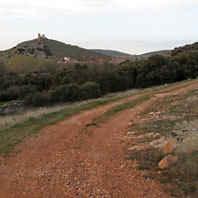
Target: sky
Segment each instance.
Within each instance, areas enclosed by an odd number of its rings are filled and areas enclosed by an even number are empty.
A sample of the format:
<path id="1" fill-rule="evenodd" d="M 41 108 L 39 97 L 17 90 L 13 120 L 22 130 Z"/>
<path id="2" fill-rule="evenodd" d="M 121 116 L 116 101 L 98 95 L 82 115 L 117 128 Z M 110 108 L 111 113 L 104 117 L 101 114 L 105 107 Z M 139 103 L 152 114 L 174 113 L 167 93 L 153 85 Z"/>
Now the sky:
<path id="1" fill-rule="evenodd" d="M 12 47 L 21 42 L 36 38 L 38 33 L 45 34 L 47 38 L 61 41 L 68 44 L 77 45 L 84 48 L 91 49 L 111 49 L 133 54 L 139 54 L 156 50 L 169 49 L 187 44 L 193 43 L 198 41 L 198 0 L 32 0 L 0 0 L 0 50 L 4 50 Z"/>

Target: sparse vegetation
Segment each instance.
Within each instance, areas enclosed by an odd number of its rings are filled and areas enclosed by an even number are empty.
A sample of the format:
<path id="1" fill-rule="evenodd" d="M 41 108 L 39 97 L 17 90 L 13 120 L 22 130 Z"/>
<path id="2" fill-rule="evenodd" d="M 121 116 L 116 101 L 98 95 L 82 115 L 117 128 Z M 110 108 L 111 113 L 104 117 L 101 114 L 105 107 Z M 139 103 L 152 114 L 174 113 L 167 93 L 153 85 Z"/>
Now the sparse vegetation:
<path id="1" fill-rule="evenodd" d="M 169 135 L 178 125 L 182 129 L 183 123 L 190 123 L 190 121 L 196 121 L 198 118 L 197 112 L 198 112 L 197 106 L 198 98 L 198 89 L 193 89 L 186 93 L 178 95 L 167 96 L 157 101 L 154 106 L 151 106 L 143 112 L 142 112 L 141 116 L 147 116 L 149 112 L 154 112 L 163 110 L 163 114 L 161 111 L 159 117 L 154 119 L 150 118 L 140 123 L 136 123 L 132 125 L 133 130 L 137 131 L 138 134 L 146 134 L 152 132 L 159 133 L 166 136 Z M 197 197 L 198 193 L 198 160 L 198 153 L 196 149 L 190 153 L 185 153 L 178 151 L 175 154 L 179 157 L 179 161 L 165 170 L 160 170 L 160 175 L 156 174 L 152 177 L 158 180 L 163 183 L 171 183 L 173 184 L 172 188 L 166 189 L 173 195 L 179 197 L 185 197 L 190 194 L 193 197 Z M 139 164 L 138 169 L 145 170 L 154 170 L 159 171 L 157 166 L 159 161 L 165 156 L 160 149 L 147 149 L 140 152 L 138 151 L 134 151 L 129 155 L 129 159 L 138 160 Z M 151 140 L 145 138 L 146 142 L 150 142 Z M 184 127 L 182 131 L 187 131 Z"/>
<path id="2" fill-rule="evenodd" d="M 181 153 L 179 156 L 179 162 L 170 167 L 167 172 L 163 174 L 164 179 L 163 180 L 168 182 L 176 184 L 184 193 L 184 194 L 176 189 L 173 191 L 177 196 L 184 197 L 189 194 L 192 194 L 192 196 L 197 197 L 198 193 L 198 179 L 197 181 L 198 175 L 198 152 L 195 152 L 191 153 Z"/>
<path id="3" fill-rule="evenodd" d="M 151 148 L 152 149 L 148 149 L 145 151 L 133 151 L 127 159 L 130 160 L 137 160 L 139 162 L 139 166 L 137 168 L 141 170 L 149 170 L 157 167 L 158 163 L 165 155 L 159 149 Z"/>

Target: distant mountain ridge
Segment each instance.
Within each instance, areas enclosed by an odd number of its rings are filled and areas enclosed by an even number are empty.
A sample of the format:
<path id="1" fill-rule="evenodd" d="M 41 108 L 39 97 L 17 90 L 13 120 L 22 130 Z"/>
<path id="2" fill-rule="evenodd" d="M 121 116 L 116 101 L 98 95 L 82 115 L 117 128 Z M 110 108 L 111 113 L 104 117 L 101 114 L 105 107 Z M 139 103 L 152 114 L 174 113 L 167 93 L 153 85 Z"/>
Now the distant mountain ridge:
<path id="1" fill-rule="evenodd" d="M 135 56 L 127 53 L 119 52 L 121 51 L 109 50 L 95 49 L 91 49 L 91 51 L 98 53 L 100 53 L 108 56 L 121 57 L 133 57 Z"/>
<path id="2" fill-rule="evenodd" d="M 154 51 L 146 53 L 139 55 L 137 56 L 143 56 L 141 57 L 148 56 L 157 55 L 158 53 L 158 55 L 170 52 L 172 50 L 160 50 L 158 51 Z"/>
<path id="3" fill-rule="evenodd" d="M 134 55 L 126 53 L 120 52 L 121 51 L 109 50 L 95 49 L 91 49 L 91 51 L 92 51 L 106 55 L 114 57 L 123 57 L 134 58 L 138 58 L 150 56 L 158 54 L 162 54 L 170 52 L 172 50 L 164 50 L 154 51 L 138 55 Z"/>

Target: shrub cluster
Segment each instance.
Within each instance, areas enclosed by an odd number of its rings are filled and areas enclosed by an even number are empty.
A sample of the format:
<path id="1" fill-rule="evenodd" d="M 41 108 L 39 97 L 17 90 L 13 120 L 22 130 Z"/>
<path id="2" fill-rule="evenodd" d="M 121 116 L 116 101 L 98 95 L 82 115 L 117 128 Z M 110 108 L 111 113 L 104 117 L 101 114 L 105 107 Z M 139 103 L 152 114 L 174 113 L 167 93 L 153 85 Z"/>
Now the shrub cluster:
<path id="1" fill-rule="evenodd" d="M 79 87 L 77 85 L 73 84 L 68 84 L 70 85 L 63 85 L 59 86 L 54 90 L 51 92 L 51 101 L 56 102 L 60 102 L 75 101 L 79 99 L 78 92 L 79 94 Z"/>
<path id="2" fill-rule="evenodd" d="M 44 106 L 49 105 L 51 101 L 50 100 L 50 95 L 46 93 L 42 93 L 38 92 L 36 93 L 27 95 L 24 100 L 24 104 L 34 106 Z"/>
<path id="3" fill-rule="evenodd" d="M 92 82 L 88 82 L 81 85 L 82 86 L 75 85 L 77 84 L 61 85 L 59 86 L 54 89 L 47 92 L 38 92 L 27 95 L 24 99 L 24 103 L 27 105 L 39 106 L 43 106 L 48 105 L 52 103 L 58 102 L 62 102 L 75 101 L 88 99 L 92 98 L 96 98 L 102 95 L 101 94 L 101 93 L 99 84 Z"/>
<path id="4" fill-rule="evenodd" d="M 101 92 L 100 85 L 94 82 L 87 82 L 83 84 L 79 87 L 79 98 L 82 100 L 90 99 L 99 97 L 101 96 Z"/>

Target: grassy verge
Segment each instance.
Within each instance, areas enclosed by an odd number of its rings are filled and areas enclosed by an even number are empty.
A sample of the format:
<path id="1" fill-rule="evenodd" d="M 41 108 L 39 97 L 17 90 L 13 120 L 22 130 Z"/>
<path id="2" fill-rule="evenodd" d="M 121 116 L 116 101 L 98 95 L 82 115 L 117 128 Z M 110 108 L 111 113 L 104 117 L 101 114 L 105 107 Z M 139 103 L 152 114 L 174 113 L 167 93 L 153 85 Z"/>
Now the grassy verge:
<path id="1" fill-rule="evenodd" d="M 178 89 L 184 88 L 190 85 L 196 83 L 194 82 L 198 80 L 185 80 L 187 81 L 183 81 L 181 82 L 175 83 L 175 86 L 171 85 L 173 84 L 168 85 L 164 88 L 162 89 L 158 89 L 154 90 L 155 95 L 156 94 L 167 93 L 173 91 L 180 90 Z M 171 89 L 169 88 L 174 87 Z M 167 89 L 169 90 L 166 90 Z"/>
<path id="2" fill-rule="evenodd" d="M 81 112 L 82 111 L 88 110 L 94 108 L 98 106 L 107 104 L 111 102 L 115 102 L 121 98 L 110 98 L 112 99 L 100 100 L 96 101 L 80 105 L 81 106 L 74 107 L 70 107 L 66 109 L 60 111 L 54 112 L 48 114 L 44 114 L 36 118 L 30 118 L 22 122 L 15 124 L 10 127 L 7 127 L 0 130 L 0 154 L 1 156 L 5 156 L 9 154 L 13 150 L 16 145 L 20 143 L 26 138 L 32 135 L 37 133 L 40 129 L 48 125 L 51 125 L 56 123 L 75 114 L 77 114 Z"/>
<path id="3" fill-rule="evenodd" d="M 138 134 L 146 134 L 152 132 L 159 133 L 166 136 L 170 136 L 170 132 L 174 131 L 179 134 L 175 138 L 180 139 L 180 134 L 182 134 L 182 137 L 187 138 L 186 140 L 190 140 L 188 134 L 193 130 L 197 130 L 198 125 L 196 125 L 198 122 L 198 89 L 194 89 L 183 95 L 168 96 L 156 102 L 156 104 L 141 114 L 141 116 L 145 116 L 149 112 L 154 112 L 159 111 L 161 115 L 157 118 L 144 121 L 141 123 L 136 123 L 132 126 L 132 130 L 138 131 Z M 162 170 L 158 170 L 158 162 L 165 156 L 160 149 L 148 149 L 140 152 L 136 151 L 129 153 L 129 159 L 136 160 L 140 163 L 138 169 L 145 170 L 155 170 L 155 173 L 148 175 L 144 175 L 147 177 L 158 180 L 162 183 L 167 183 L 172 184 L 170 189 L 170 184 L 166 189 L 171 195 L 179 197 L 198 197 L 198 153 L 195 148 L 195 151 L 191 153 L 179 152 L 173 153 L 173 155 L 177 155 L 179 157 L 179 161 L 175 164 L 166 169 Z M 198 147 L 198 145 L 193 143 L 193 147 Z M 195 123 L 190 129 L 189 126 L 191 126 L 191 123 Z M 192 139 L 192 143 L 196 141 Z M 160 171 L 160 174 L 156 173 Z M 186 142 L 183 145 L 185 146 Z M 177 132 L 182 131 L 179 133 Z"/>
<path id="4" fill-rule="evenodd" d="M 106 112 L 102 115 L 94 119 L 95 122 L 103 122 L 109 120 L 110 117 L 122 111 L 127 109 L 132 108 L 138 104 L 139 104 L 145 101 L 150 99 L 152 96 L 152 94 L 147 94 L 149 95 L 144 95 L 140 97 L 138 97 L 138 98 L 131 101 L 117 106 L 112 108 Z"/>
<path id="5" fill-rule="evenodd" d="M 155 94 L 161 93 L 159 92 L 165 89 L 168 89 L 172 87 L 173 87 L 172 91 L 179 88 L 187 86 L 194 83 L 194 82 L 198 80 L 184 80 L 186 81 L 182 81 L 174 83 L 164 85 L 158 86 L 153 88 L 152 91 L 154 91 Z M 169 92 L 169 91 L 170 90 L 166 91 Z M 165 92 L 164 90 L 163 93 Z"/>

